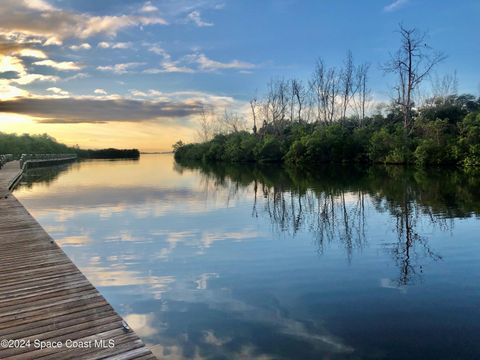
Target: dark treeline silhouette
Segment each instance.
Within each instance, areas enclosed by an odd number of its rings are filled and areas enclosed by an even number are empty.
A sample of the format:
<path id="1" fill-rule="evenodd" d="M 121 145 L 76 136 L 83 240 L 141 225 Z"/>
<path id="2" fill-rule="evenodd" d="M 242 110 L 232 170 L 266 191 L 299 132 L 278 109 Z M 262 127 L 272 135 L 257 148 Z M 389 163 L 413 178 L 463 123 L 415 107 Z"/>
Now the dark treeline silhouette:
<path id="1" fill-rule="evenodd" d="M 120 149 L 108 148 L 110 149 L 90 150 L 85 150 L 77 149 L 76 152 L 78 156 L 82 158 L 103 159 L 113 159 L 120 158 L 137 159 L 141 156 L 139 150 L 135 149 Z"/>
<path id="2" fill-rule="evenodd" d="M 385 244 L 385 248 L 392 256 L 399 269 L 398 284 L 405 285 L 414 281 L 421 271 L 423 263 L 428 260 L 438 261 L 442 258 L 430 246 L 428 237 L 419 231 L 420 224 L 445 230 L 450 229 L 455 218 L 466 218 L 480 215 L 480 179 L 473 174 L 457 170 L 447 172 L 437 169 L 424 170 L 420 168 L 411 168 L 384 166 L 359 167 L 355 166 L 324 165 L 312 172 L 290 167 L 274 166 L 266 164 L 242 164 L 189 162 L 182 165 L 176 164 L 177 171 L 181 172 L 185 169 L 194 169 L 201 172 L 206 189 L 213 194 L 211 187 L 227 189 L 230 197 L 234 197 L 237 192 L 244 191 L 252 195 L 252 217 L 265 216 L 269 218 L 275 233 L 280 234 L 286 232 L 294 237 L 299 231 L 308 231 L 312 233 L 318 252 L 322 254 L 330 243 L 339 242 L 343 245 L 348 259 L 352 258 L 356 249 L 360 250 L 367 245 L 368 233 L 367 209 L 373 207 L 377 212 L 389 214 L 392 230 L 396 233 L 397 241 Z"/>
<path id="3" fill-rule="evenodd" d="M 283 162 L 302 167 L 322 163 L 337 163 L 348 162 L 432 165 L 456 164 L 466 166 L 480 166 L 480 99 L 470 94 L 458 94 L 456 75 L 434 76 L 432 69 L 446 57 L 432 50 L 426 42 L 426 35 L 415 29 L 408 29 L 400 26 L 399 32 L 401 41 L 398 51 L 392 54 L 390 60 L 381 67 L 383 72 L 395 75 L 396 85 L 391 89 L 392 97 L 390 104 L 377 104 L 373 101 L 368 84 L 370 64 L 356 64 L 350 51 L 341 67 L 330 67 L 321 59 L 317 60 L 311 77 L 307 82 L 297 79 L 276 79 L 269 83 L 265 94 L 262 98 L 253 97 L 250 102 L 253 126 L 250 132 L 246 117 L 226 111 L 218 116 L 213 109 L 205 109 L 200 120 L 199 143 L 185 144 L 179 140 L 174 146 L 175 158 L 179 162 L 189 160 L 236 162 Z M 421 97 L 421 84 L 431 79 L 431 95 Z"/>
<path id="4" fill-rule="evenodd" d="M 55 139 L 47 134 L 37 135 L 22 134 L 24 135 L 8 134 L 0 132 L 0 154 L 12 154 L 19 159 L 21 154 L 76 154 L 79 158 L 102 159 L 129 158 L 138 159 L 141 153 L 136 149 L 113 149 L 113 148 L 97 150 L 85 150 L 78 147 L 70 147 L 64 144 L 60 143 Z"/>

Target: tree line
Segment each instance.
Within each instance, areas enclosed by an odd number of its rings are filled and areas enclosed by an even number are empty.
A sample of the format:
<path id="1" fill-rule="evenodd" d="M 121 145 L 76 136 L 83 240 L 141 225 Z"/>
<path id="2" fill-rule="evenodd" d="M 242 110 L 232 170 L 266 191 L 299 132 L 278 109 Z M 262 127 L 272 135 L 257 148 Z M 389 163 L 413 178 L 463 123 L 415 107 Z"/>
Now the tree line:
<path id="1" fill-rule="evenodd" d="M 22 134 L 24 135 L 10 134 L 0 132 L 0 154 L 13 154 L 17 159 L 22 154 L 75 154 L 80 158 L 97 158 L 101 159 L 128 158 L 137 158 L 141 155 L 138 149 L 105 149 L 95 150 L 81 149 L 77 146 L 73 147 L 60 143 L 55 139 L 47 134 L 37 135 Z"/>
<path id="2" fill-rule="evenodd" d="M 470 94 L 458 94 L 456 75 L 447 75 L 441 78 L 432 76 L 434 67 L 445 59 L 445 55 L 432 49 L 426 42 L 426 34 L 416 29 L 409 29 L 401 25 L 399 29 L 400 45 L 398 49 L 382 67 L 383 72 L 395 75 L 396 83 L 392 91 L 392 99 L 388 106 L 374 109 L 373 95 L 368 83 L 371 65 L 367 63 L 356 64 L 350 51 L 340 67 L 330 67 L 321 59 L 317 60 L 309 81 L 297 79 L 275 79 L 268 82 L 266 94 L 261 97 L 254 96 L 250 101 L 252 127 L 246 117 L 228 110 L 218 115 L 214 109 L 205 108 L 201 115 L 198 137 L 199 143 L 187 144 L 180 141 L 174 145 L 175 158 L 179 161 L 192 160 L 238 162 L 284 162 L 295 165 L 304 166 L 327 162 L 372 162 L 427 165 L 458 164 L 469 166 L 480 165 L 480 99 Z M 420 87 L 428 78 L 432 81 L 432 95 L 421 99 Z"/>

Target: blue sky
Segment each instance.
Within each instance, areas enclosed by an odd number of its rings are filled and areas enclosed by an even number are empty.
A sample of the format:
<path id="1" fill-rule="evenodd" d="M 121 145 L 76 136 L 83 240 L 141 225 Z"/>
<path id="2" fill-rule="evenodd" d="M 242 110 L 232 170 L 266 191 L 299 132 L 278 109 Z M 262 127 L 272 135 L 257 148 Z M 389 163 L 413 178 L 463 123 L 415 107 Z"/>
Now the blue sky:
<path id="1" fill-rule="evenodd" d="M 4 102 L 0 110 L 29 117 L 30 125 L 17 119 L 13 124 L 5 114 L 0 118 L 5 130 L 13 130 L 21 124 L 26 131 L 56 132 L 68 142 L 75 141 L 72 133 L 79 129 L 78 124 L 90 124 L 93 132 L 107 123 L 128 123 L 130 104 L 138 116 L 129 122 L 170 127 L 168 132 L 177 129 L 188 137 L 187 130 L 195 125 L 187 118 L 196 114 L 195 102 L 207 102 L 219 107 L 241 107 L 257 90 L 260 95 L 269 79 L 276 77 L 298 77 L 306 80 L 311 73 L 316 58 L 321 57 L 330 65 L 340 65 L 348 49 L 352 51 L 355 62 L 371 62 L 370 85 L 377 100 L 387 100 L 394 79 L 382 74 L 380 66 L 398 46 L 398 23 L 429 32 L 428 43 L 449 56 L 436 70 L 439 74 L 457 72 L 460 92 L 478 93 L 480 84 L 478 69 L 480 49 L 476 28 L 480 13 L 480 1 L 468 0 L 452 2 L 427 0 L 322 1 L 264 0 L 200 0 L 196 1 L 180 0 L 123 1 L 105 0 L 3 0 L 0 5 L 0 66 L 0 97 Z M 12 108 L 6 102 L 23 99 Z M 121 107 L 109 108 L 122 101 L 130 101 Z M 53 107 L 58 110 L 53 114 L 45 109 Z M 61 133 L 53 124 L 63 125 Z M 78 115 L 86 107 L 92 111 Z M 109 115 L 101 114 L 103 108 Z"/>

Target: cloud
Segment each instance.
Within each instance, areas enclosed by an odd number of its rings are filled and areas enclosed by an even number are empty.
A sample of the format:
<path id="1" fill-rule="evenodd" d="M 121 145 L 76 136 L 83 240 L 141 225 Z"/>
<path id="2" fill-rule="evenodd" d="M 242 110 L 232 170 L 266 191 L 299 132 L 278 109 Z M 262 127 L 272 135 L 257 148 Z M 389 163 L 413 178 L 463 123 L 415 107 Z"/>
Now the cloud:
<path id="1" fill-rule="evenodd" d="M 158 11 L 158 8 L 153 5 L 152 5 L 151 1 L 149 1 L 145 3 L 140 10 L 140 12 L 149 13 Z"/>
<path id="2" fill-rule="evenodd" d="M 15 79 L 12 79 L 11 82 L 12 83 L 20 85 L 25 85 L 38 81 L 52 82 L 56 82 L 60 80 L 61 79 L 57 76 L 38 74 L 25 74 Z"/>
<path id="3" fill-rule="evenodd" d="M 24 74 L 26 73 L 26 69 L 21 59 L 13 56 L 2 56 L 4 55 L 0 56 L 0 73 L 4 73 L 13 72 L 20 74 Z"/>
<path id="4" fill-rule="evenodd" d="M 21 62 L 21 58 L 20 60 L 19 57 L 28 57 L 40 59 L 46 59 L 47 57 L 45 52 L 40 50 L 27 47 L 24 46 L 24 44 L 19 44 L 7 42 L 0 42 L 0 60 L 4 56 L 8 56 L 12 57 L 14 56 L 17 61 Z M 1 70 L 4 70 L 3 64 L 0 68 L 0 72 L 6 72 Z"/>
<path id="5" fill-rule="evenodd" d="M 121 63 L 113 65 L 101 66 L 97 66 L 97 70 L 103 71 L 107 71 L 112 72 L 118 74 L 123 74 L 127 73 L 133 68 L 143 65 L 143 63 L 133 62 L 129 62 L 131 63 Z"/>
<path id="6" fill-rule="evenodd" d="M 142 90 L 132 89 L 129 96 L 107 95 L 105 89 L 95 89 L 95 96 L 59 97 L 64 90 L 57 88 L 48 88 L 55 96 L 40 96 L 28 93 L 18 88 L 3 88 L 0 81 L 0 99 L 9 99 L 0 102 L 0 112 L 15 113 L 32 116 L 40 123 L 56 123 L 61 124 L 123 122 L 160 122 L 168 124 L 186 125 L 200 114 L 205 105 L 214 108 L 229 108 L 239 106 L 239 102 L 231 97 L 196 91 L 162 92 L 156 89 Z M 2 92 L 10 95 L 2 97 Z"/>
<path id="7" fill-rule="evenodd" d="M 56 11 L 57 9 L 47 2 L 42 0 L 23 0 L 24 5 L 33 10 L 44 11 Z"/>
<path id="8" fill-rule="evenodd" d="M 97 44 L 97 47 L 105 49 L 111 48 L 114 49 L 124 49 L 129 48 L 133 45 L 132 44 L 131 42 L 122 42 L 112 43 L 103 41 Z"/>
<path id="9" fill-rule="evenodd" d="M 188 21 L 192 22 L 198 26 L 199 27 L 209 27 L 214 25 L 213 23 L 207 22 L 203 20 L 202 21 L 201 15 L 199 11 L 195 10 L 195 11 L 190 12 L 187 16 Z"/>
<path id="10" fill-rule="evenodd" d="M 177 0 L 173 1 L 161 1 L 161 11 L 167 18 L 172 20 L 177 19 L 179 23 L 184 23 L 189 20 L 185 18 L 187 15 L 194 11 L 213 10 L 217 11 L 225 8 L 225 3 L 217 0 Z"/>
<path id="11" fill-rule="evenodd" d="M 171 73 L 195 73 L 194 69 L 184 65 L 181 65 L 181 60 L 175 61 L 172 60 L 171 56 L 168 52 L 158 45 L 150 45 L 149 51 L 161 56 L 163 59 L 160 64 L 160 68 L 149 68 L 144 70 L 143 72 L 148 74 Z"/>
<path id="12" fill-rule="evenodd" d="M 385 12 L 392 12 L 397 10 L 404 6 L 410 0 L 396 0 L 394 1 L 388 5 L 385 6 L 384 9 Z"/>
<path id="13" fill-rule="evenodd" d="M 160 67 L 148 68 L 142 72 L 151 74 L 166 73 L 185 73 L 206 72 L 210 72 L 229 69 L 238 70 L 245 72 L 256 67 L 256 65 L 254 64 L 237 60 L 233 60 L 229 62 L 221 62 L 208 58 L 204 53 L 187 55 L 177 60 L 173 60 L 170 54 L 164 49 L 157 44 L 150 44 L 148 50 L 162 57 L 163 59 L 160 63 Z"/>
<path id="14" fill-rule="evenodd" d="M 23 44 L 19 43 L 15 43 L 7 41 L 4 40 L 6 39 L 1 39 L 0 42 L 0 54 L 6 55 L 10 55 L 20 50 L 25 47 Z"/>
<path id="15" fill-rule="evenodd" d="M 36 0 L 2 0 L 0 4 L 0 34 L 16 42 L 24 42 L 31 41 L 40 42 L 46 45 L 61 45 L 65 39 L 70 38 L 85 39 L 92 36 L 103 34 L 110 36 L 115 36 L 119 30 L 129 27 L 153 25 L 166 25 L 167 23 L 164 19 L 157 16 L 121 15 L 117 16 L 113 15 L 98 16 L 55 8 L 46 1 Z"/>
<path id="16" fill-rule="evenodd" d="M 151 45 L 148 50 L 158 55 L 168 58 L 170 58 L 170 56 L 167 51 L 162 48 L 158 45 Z"/>
<path id="17" fill-rule="evenodd" d="M 40 50 L 27 48 L 24 48 L 15 53 L 17 54 L 21 57 L 30 57 L 40 59 L 46 59 L 47 57 L 48 56 L 44 52 Z"/>
<path id="18" fill-rule="evenodd" d="M 113 49 L 126 49 L 131 47 L 132 45 L 132 43 L 130 42 L 117 42 L 119 43 L 115 43 L 110 47 Z"/>
<path id="19" fill-rule="evenodd" d="M 256 65 L 251 63 L 235 60 L 228 62 L 223 62 L 217 61 L 210 59 L 204 54 L 196 54 L 190 56 L 192 60 L 198 64 L 201 70 L 208 71 L 213 71 L 225 69 L 230 69 L 245 70 L 252 69 L 256 67 Z"/>
<path id="20" fill-rule="evenodd" d="M 85 38 L 102 33 L 112 36 L 115 36 L 118 31 L 123 28 L 141 25 L 154 25 L 158 24 L 162 25 L 166 25 L 167 23 L 164 19 L 139 16 L 120 15 L 122 16 L 96 16 L 88 17 L 78 30 L 74 34 L 81 38 Z"/>
<path id="21" fill-rule="evenodd" d="M 194 73 L 195 71 L 194 69 L 184 66 L 179 66 L 174 62 L 162 62 L 161 66 L 163 67 L 159 68 L 152 68 L 146 69 L 142 72 L 144 73 L 149 74 L 172 73 Z"/>
<path id="22" fill-rule="evenodd" d="M 154 89 L 142 90 L 133 89 L 129 92 L 134 98 L 142 100 L 147 99 L 158 101 L 168 101 L 192 103 L 196 103 L 207 104 L 209 107 L 222 109 L 225 108 L 231 108 L 240 105 L 235 99 L 229 96 L 224 96 L 198 91 L 185 91 L 163 92 Z"/>
<path id="23" fill-rule="evenodd" d="M 53 93 L 54 94 L 64 96 L 68 96 L 69 94 L 69 92 L 57 87 L 49 87 L 51 88 L 47 88 L 46 90 Z"/>
<path id="24" fill-rule="evenodd" d="M 70 46 L 70 49 L 75 51 L 82 50 L 87 50 L 91 49 L 91 45 L 87 43 L 83 43 L 79 45 L 74 45 Z"/>
<path id="25" fill-rule="evenodd" d="M 62 81 L 70 81 L 74 80 L 87 78 L 91 76 L 90 75 L 85 73 L 79 73 L 72 76 L 68 77 L 62 79 Z"/>
<path id="26" fill-rule="evenodd" d="M 42 123 L 70 124 L 81 123 L 133 122 L 146 121 L 178 121 L 182 118 L 201 113 L 202 103 L 198 101 L 190 100 L 179 101 L 167 100 L 156 101 L 125 99 L 104 99 L 97 97 L 60 98 L 54 97 L 25 97 L 12 100 L 0 101 L 0 112 L 29 115 L 37 118 L 37 122 Z M 11 95 L 15 92 L 17 97 L 27 95 L 10 88 L 2 89 L 0 83 L 0 91 L 7 92 Z"/>
<path id="27" fill-rule="evenodd" d="M 8 80 L 0 79 L 0 104 L 2 103 L 1 99 L 14 99 L 26 96 L 29 95 L 27 91 L 11 85 L 11 84 Z"/>
<path id="28" fill-rule="evenodd" d="M 15 74 L 15 77 L 11 77 L 7 79 L 2 80 L 10 84 L 24 85 L 29 84 L 36 81 L 49 81 L 54 82 L 60 79 L 56 76 L 37 74 L 29 74 L 21 59 L 19 57 L 7 55 L 0 55 L 0 74 Z"/>
<path id="29" fill-rule="evenodd" d="M 149 97 L 152 95 L 147 92 L 142 91 L 134 89 L 133 89 L 129 92 L 135 97 L 143 98 L 148 97 Z"/>
<path id="30" fill-rule="evenodd" d="M 48 60 L 44 60 L 38 61 L 33 63 L 33 65 L 50 67 L 59 70 L 63 71 L 80 70 L 83 66 L 77 63 L 69 61 L 58 62 L 50 59 L 46 59 Z"/>
<path id="31" fill-rule="evenodd" d="M 101 42 L 97 44 L 97 47 L 107 49 L 105 48 L 110 48 L 111 44 L 107 42 Z"/>

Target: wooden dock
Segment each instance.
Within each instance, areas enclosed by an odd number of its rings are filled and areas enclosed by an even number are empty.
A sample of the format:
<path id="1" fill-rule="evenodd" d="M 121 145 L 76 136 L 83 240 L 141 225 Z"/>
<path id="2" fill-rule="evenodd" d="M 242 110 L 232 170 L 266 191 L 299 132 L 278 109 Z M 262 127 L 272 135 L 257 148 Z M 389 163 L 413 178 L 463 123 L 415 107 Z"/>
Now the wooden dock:
<path id="1" fill-rule="evenodd" d="M 139 338 L 128 326 L 105 299 L 71 261 L 63 251 L 9 191 L 9 187 L 18 175 L 20 168 L 18 162 L 10 162 L 0 169 L 0 255 L 0 340 L 3 344 L 0 348 L 0 359 L 114 359 L 119 360 L 134 359 L 143 360 L 156 358 Z M 10 340 L 6 348 L 4 340 Z M 40 345 L 47 346 L 41 350 Z"/>

